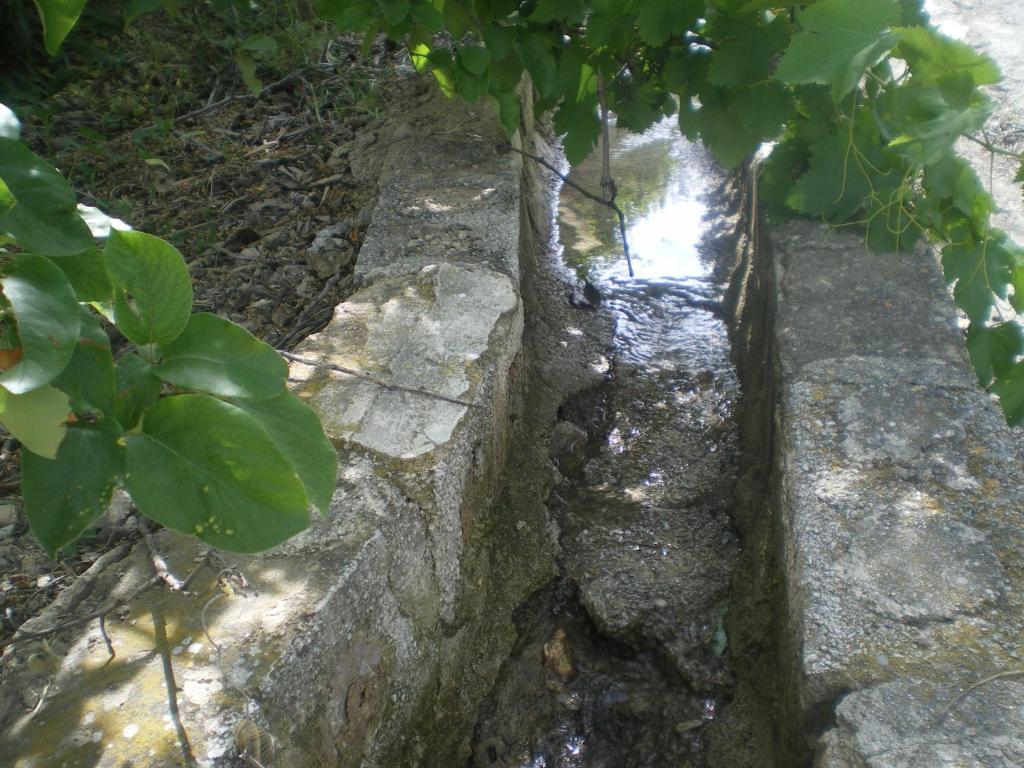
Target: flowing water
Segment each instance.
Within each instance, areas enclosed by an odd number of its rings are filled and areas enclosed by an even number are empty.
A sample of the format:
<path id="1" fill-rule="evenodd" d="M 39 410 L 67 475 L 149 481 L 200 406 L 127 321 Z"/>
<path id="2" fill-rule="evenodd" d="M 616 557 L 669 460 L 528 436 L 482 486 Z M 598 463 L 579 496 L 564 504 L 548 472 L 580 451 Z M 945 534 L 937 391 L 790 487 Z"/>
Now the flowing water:
<path id="1" fill-rule="evenodd" d="M 724 625 L 737 545 L 728 514 L 736 464 L 736 436 L 732 415 L 738 387 L 719 307 L 725 287 L 715 253 L 730 223 L 720 205 L 723 176 L 700 149 L 683 141 L 673 125 L 659 125 L 642 135 L 618 135 L 611 164 L 627 219 L 636 277 L 628 277 L 617 235 L 616 218 L 567 186 L 563 190 L 559 210 L 563 259 L 591 284 L 576 300 L 597 304 L 616 318 L 613 373 L 607 386 L 564 406 L 555 433 L 555 457 L 563 477 L 548 503 L 560 531 L 562 578 L 519 611 L 520 640 L 478 722 L 471 765 L 475 768 L 618 768 L 707 766 L 705 732 L 732 691 L 729 641 Z M 599 189 L 600 163 L 594 158 L 573 171 L 573 179 L 590 189 Z"/>

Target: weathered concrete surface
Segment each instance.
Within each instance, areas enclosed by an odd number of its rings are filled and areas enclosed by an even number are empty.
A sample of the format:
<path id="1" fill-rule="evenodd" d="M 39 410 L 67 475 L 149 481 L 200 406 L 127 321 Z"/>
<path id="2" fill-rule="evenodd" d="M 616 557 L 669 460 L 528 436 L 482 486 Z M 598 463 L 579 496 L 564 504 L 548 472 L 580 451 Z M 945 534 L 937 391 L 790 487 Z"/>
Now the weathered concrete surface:
<path id="1" fill-rule="evenodd" d="M 298 364 L 291 368 L 298 392 L 317 408 L 339 453 L 340 475 L 330 514 L 296 539 L 260 557 L 226 557 L 201 573 L 190 596 L 154 588 L 105 623 L 117 657 L 110 661 L 96 623 L 57 634 L 46 648 L 30 642 L 6 651 L 0 691 L 0 764 L 19 766 L 148 766 L 178 764 L 181 760 L 169 715 L 153 614 L 164 618 L 184 722 L 201 765 L 236 765 L 232 729 L 246 716 L 277 740 L 276 766 L 401 766 L 458 764 L 467 752 L 472 720 L 515 636 L 511 611 L 552 574 L 554 543 L 541 505 L 509 512 L 493 502 L 508 449 L 510 422 L 522 409 L 523 306 L 518 269 L 519 248 L 535 245 L 546 212 L 537 178 L 525 173 L 531 191 L 521 193 L 519 158 L 477 140 L 401 140 L 426 126 L 441 134 L 495 133 L 493 116 L 428 93 L 402 98 L 404 121 L 393 118 L 361 140 L 366 174 L 378 174 L 381 193 L 359 264 L 365 287 L 338 308 L 330 326 L 296 350 L 301 356 L 361 369 L 399 386 L 442 394 L 466 405 Z M 89 611 L 153 577 L 146 549 L 119 550 L 76 593 L 77 606 L 60 606 L 23 628 L 38 632 L 61 622 L 61 608 Z M 190 541 L 164 531 L 156 537 L 175 573 L 188 573 L 201 549 Z M 234 568 L 247 577 L 252 589 L 240 591 Z M 222 596 L 217 577 L 237 588 Z"/>
<path id="2" fill-rule="evenodd" d="M 786 621 L 782 663 L 797 720 L 812 738 L 845 693 L 836 728 L 821 742 L 819 767 L 985 765 L 1005 726 L 987 722 L 984 709 L 958 710 L 958 716 L 915 732 L 896 691 L 925 702 L 932 716 L 970 682 L 1021 666 L 1024 605 L 1024 468 L 998 405 L 978 388 L 964 351 L 954 309 L 934 256 L 923 249 L 910 256 L 868 254 L 858 236 L 830 233 L 818 224 L 797 221 L 771 231 L 776 300 L 773 361 L 777 387 L 775 419 L 775 493 Z M 887 718 L 906 727 L 897 734 L 878 730 Z M 1019 736 L 1006 755 L 1022 748 Z"/>

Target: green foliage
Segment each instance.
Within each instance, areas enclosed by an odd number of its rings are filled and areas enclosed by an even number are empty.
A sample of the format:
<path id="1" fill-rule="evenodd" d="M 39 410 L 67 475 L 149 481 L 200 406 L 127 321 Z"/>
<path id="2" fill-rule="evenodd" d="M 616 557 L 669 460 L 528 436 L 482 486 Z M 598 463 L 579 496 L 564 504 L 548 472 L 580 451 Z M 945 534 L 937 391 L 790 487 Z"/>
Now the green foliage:
<path id="1" fill-rule="evenodd" d="M 971 320 L 968 347 L 981 383 L 998 394 L 1010 422 L 1024 422 L 1024 376 L 1020 369 L 1019 318 L 1006 315 L 1024 310 L 1024 255 L 988 222 L 993 203 L 969 166 L 952 151 L 959 137 L 979 132 L 993 107 L 980 88 L 998 81 L 999 71 L 990 59 L 929 27 L 922 0 L 822 0 L 798 6 L 759 0 L 536 0 L 522 3 L 493 0 L 317 0 L 317 11 L 346 30 L 406 41 L 419 69 L 430 69 L 446 91 L 474 100 L 490 96 L 509 135 L 519 126 L 515 89 L 524 70 L 533 81 L 540 110 L 551 110 L 570 164 L 586 158 L 598 138 L 598 81 L 603 82 L 609 105 L 620 125 L 638 131 L 677 111 L 681 131 L 692 140 L 701 140 L 725 167 L 737 166 L 767 140 L 778 144 L 761 170 L 762 198 L 773 215 L 799 213 L 837 225 L 859 225 L 868 246 L 877 251 L 908 251 L 924 236 L 940 249 L 957 304 Z M 449 36 L 435 37 L 441 23 Z M 1024 163 L 1017 180 L 1024 183 Z"/>
<path id="2" fill-rule="evenodd" d="M 326 513 L 335 484 L 336 456 L 314 413 L 286 389 L 286 362 L 272 349 L 235 324 L 211 314 L 192 314 L 192 286 L 183 257 L 167 242 L 148 234 L 97 226 L 95 234 L 107 239 L 100 249 L 65 179 L 18 141 L 18 123 L 9 109 L 0 106 L 0 311 L 0 423 L 22 443 L 22 488 L 31 529 L 50 553 L 71 543 L 104 511 L 116 486 L 125 486 L 141 513 L 165 525 L 227 550 L 253 552 L 274 546 L 307 526 L 311 504 Z M 119 349 L 117 362 L 101 320 L 108 319 L 134 348 Z"/>

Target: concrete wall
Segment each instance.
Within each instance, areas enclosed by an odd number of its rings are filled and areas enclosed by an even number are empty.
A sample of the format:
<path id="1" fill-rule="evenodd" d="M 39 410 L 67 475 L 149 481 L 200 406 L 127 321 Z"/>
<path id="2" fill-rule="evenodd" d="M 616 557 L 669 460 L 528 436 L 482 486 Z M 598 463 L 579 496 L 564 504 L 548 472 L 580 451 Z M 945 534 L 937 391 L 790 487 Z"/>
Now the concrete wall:
<path id="1" fill-rule="evenodd" d="M 778 765 L 814 764 L 820 768 L 903 766 L 1004 766 L 1024 764 L 1024 683 L 1006 673 L 1020 671 L 1024 622 L 1024 465 L 997 403 L 976 387 L 956 313 L 934 254 L 924 248 L 909 256 L 868 253 L 858 235 L 836 233 L 812 222 L 788 222 L 755 236 L 737 271 L 737 337 L 751 436 L 747 451 L 767 489 L 760 502 L 748 496 L 740 522 L 766 546 L 759 565 L 761 594 L 774 593 L 774 624 L 767 632 L 775 641 Z M 995 679 L 959 697 L 971 684 L 995 675 Z"/>
<path id="2" fill-rule="evenodd" d="M 164 617 L 178 685 L 182 715 L 201 765 L 236 765 L 235 726 L 244 719 L 274 737 L 277 766 L 400 766 L 456 764 L 465 753 L 478 706 L 515 638 L 511 611 L 552 575 L 554 547 L 542 506 L 516 508 L 498 500 L 499 480 L 525 407 L 524 302 L 520 287 L 519 251 L 544 244 L 549 206 L 536 173 L 523 174 L 521 156 L 467 135 L 501 139 L 494 115 L 413 85 L 402 99 L 402 113 L 366 130 L 353 152 L 353 166 L 381 190 L 358 264 L 364 287 L 338 308 L 330 324 L 295 350 L 302 357 L 366 371 L 405 389 L 393 389 L 317 367 L 292 365 L 296 391 L 317 409 L 338 452 L 340 475 L 330 514 L 294 540 L 260 557 L 225 557 L 203 571 L 187 595 L 156 587 L 109 616 L 105 627 L 118 657 L 110 661 L 96 622 L 55 635 L 43 653 L 37 641 L 5 652 L 0 703 L 0 763 L 17 767 L 177 765 L 180 760 L 155 639 L 154 613 Z M 23 627 L 38 632 L 60 623 L 62 610 L 88 611 L 129 593 L 153 575 L 142 544 L 118 549 L 92 570 L 74 596 Z M 163 531 L 156 537 L 173 570 L 184 576 L 203 554 L 196 542 Z M 529 124 L 518 140 L 537 141 Z M 237 587 L 220 593 L 217 576 Z M 44 690 L 41 702 L 24 694 Z M 250 589 L 238 590 L 242 573 Z"/>

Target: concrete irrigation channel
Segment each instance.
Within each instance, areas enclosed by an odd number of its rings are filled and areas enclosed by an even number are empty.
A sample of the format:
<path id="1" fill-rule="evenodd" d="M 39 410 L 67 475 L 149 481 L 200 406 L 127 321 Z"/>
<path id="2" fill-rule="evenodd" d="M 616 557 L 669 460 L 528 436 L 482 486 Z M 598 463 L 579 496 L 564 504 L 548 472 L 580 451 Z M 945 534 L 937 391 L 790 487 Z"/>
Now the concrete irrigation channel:
<path id="1" fill-rule="evenodd" d="M 411 83 L 404 111 L 366 129 L 351 165 L 380 191 L 357 267 L 363 285 L 297 353 L 322 365 L 293 364 L 294 387 L 318 410 L 338 451 L 340 474 L 331 514 L 293 541 L 257 558 L 228 556 L 194 580 L 191 595 L 152 588 L 107 617 L 54 633 L 41 670 L 36 641 L 9 647 L 0 674 L 0 756 L 13 767 L 180 765 L 153 615 L 165 626 L 181 717 L 200 765 L 426 767 L 875 768 L 1024 766 L 1024 686 L 1020 674 L 1024 613 L 1024 475 L 1019 436 L 1007 428 L 996 403 L 976 388 L 957 317 L 933 252 L 869 255 L 858 238 L 803 221 L 768 228 L 759 215 L 751 170 L 725 176 L 702 153 L 659 126 L 644 136 L 618 136 L 615 154 L 636 253 L 637 277 L 627 278 L 606 220 L 518 150 L 560 161 L 528 110 L 511 151 L 487 110 L 446 101 Z M 128 595 L 153 576 L 149 553 L 142 544 L 111 556 L 22 631 L 39 633 Z M 156 542 L 175 572 L 187 573 L 204 551 L 192 541 L 161 531 Z M 250 586 L 211 602 L 226 575 L 243 574 Z M 367 370 L 393 386 L 347 376 L 322 364 Z M 1010 108 L 998 117 L 1011 139 L 1020 114 Z M 960 19 L 958 6 L 935 3 L 937 15 Z M 584 165 L 574 178 L 592 185 L 596 171 Z M 1020 229 L 1019 210 L 1003 214 Z"/>

